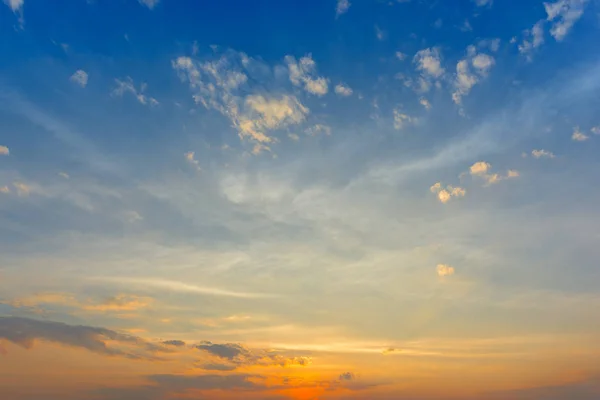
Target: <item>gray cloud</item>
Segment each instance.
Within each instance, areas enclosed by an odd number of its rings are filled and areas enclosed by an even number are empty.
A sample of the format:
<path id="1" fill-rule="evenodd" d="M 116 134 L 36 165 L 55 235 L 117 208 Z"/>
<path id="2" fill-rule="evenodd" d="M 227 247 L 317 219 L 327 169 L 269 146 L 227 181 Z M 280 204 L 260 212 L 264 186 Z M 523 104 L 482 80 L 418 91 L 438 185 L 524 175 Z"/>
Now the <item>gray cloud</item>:
<path id="1" fill-rule="evenodd" d="M 121 356 L 133 359 L 158 359 L 150 353 L 166 350 L 156 345 L 149 343 L 138 337 L 119 333 L 108 329 L 79 325 L 70 325 L 59 322 L 46 321 L 17 317 L 0 317 L 0 337 L 28 349 L 32 347 L 37 339 L 70 346 L 84 348 L 95 353 L 111 356 Z M 125 350 L 113 347 L 107 345 L 106 341 L 114 341 L 134 347 L 134 351 Z"/>
<path id="2" fill-rule="evenodd" d="M 291 365 L 298 365 L 305 366 L 311 364 L 311 359 L 306 357 L 286 357 L 271 351 L 260 349 L 249 349 L 239 344 L 231 343 L 221 344 L 217 344 L 209 342 L 203 342 L 195 347 L 221 359 L 226 360 L 230 363 L 226 365 L 219 364 L 217 370 L 222 370 L 227 367 L 231 369 L 235 369 L 239 366 L 257 365 L 262 366 L 279 366 L 283 367 Z M 217 364 L 209 364 L 214 367 Z"/>
<path id="3" fill-rule="evenodd" d="M 154 375 L 147 377 L 152 381 L 169 390 L 178 391 L 185 391 L 190 389 L 205 390 L 234 390 L 238 389 L 249 390 L 261 390 L 266 386 L 250 381 L 249 378 L 263 378 L 259 376 L 243 374 L 229 375 L 200 375 L 196 376 L 182 375 L 162 374 L 160 375 Z"/>

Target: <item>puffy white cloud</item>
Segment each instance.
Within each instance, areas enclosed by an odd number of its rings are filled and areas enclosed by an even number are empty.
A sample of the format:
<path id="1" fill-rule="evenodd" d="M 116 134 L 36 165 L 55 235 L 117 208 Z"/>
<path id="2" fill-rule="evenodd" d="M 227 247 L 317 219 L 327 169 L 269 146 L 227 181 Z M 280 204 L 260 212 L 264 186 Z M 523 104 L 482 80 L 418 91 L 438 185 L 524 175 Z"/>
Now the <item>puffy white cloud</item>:
<path id="1" fill-rule="evenodd" d="M 86 86 L 88 82 L 88 75 L 86 71 L 79 69 L 81 70 L 77 70 L 70 78 L 70 81 L 75 83 L 82 87 L 86 87 Z"/>
<path id="2" fill-rule="evenodd" d="M 582 132 L 581 132 L 579 127 L 575 127 L 573 133 L 571 137 L 573 141 L 577 141 L 581 142 L 585 141 L 589 139 L 589 136 L 586 135 Z"/>
<path id="3" fill-rule="evenodd" d="M 149 8 L 149 9 L 153 9 L 160 1 L 161 0 L 138 0 L 140 4 L 142 4 Z"/>
<path id="4" fill-rule="evenodd" d="M 591 132 L 596 135 L 600 135 L 600 126 L 595 126 L 590 129 Z"/>
<path id="5" fill-rule="evenodd" d="M 436 268 L 436 273 L 437 271 L 438 276 L 443 277 L 454 275 L 455 271 L 454 267 L 451 266 L 446 264 L 438 264 Z"/>
<path id="6" fill-rule="evenodd" d="M 303 86 L 306 91 L 317 96 L 322 96 L 328 93 L 328 79 L 316 75 L 316 64 L 311 55 L 310 54 L 301 58 L 297 61 L 293 56 L 288 55 L 284 59 L 288 67 L 290 81 L 296 86 L 301 87 Z"/>
<path id="7" fill-rule="evenodd" d="M 248 82 L 248 76 L 253 70 L 270 71 L 269 67 L 241 53 L 230 51 L 214 61 L 198 62 L 188 57 L 180 57 L 172 61 L 172 65 L 183 81 L 187 81 L 194 92 L 195 101 L 207 108 L 216 110 L 229 119 L 241 138 L 254 142 L 253 153 L 257 154 L 264 150 L 270 150 L 267 144 L 277 142 L 270 132 L 303 123 L 310 111 L 293 95 L 269 95 L 260 90 L 260 94 L 254 92 Z M 318 89 L 319 83 L 318 79 L 313 79 L 310 74 L 314 69 L 314 61 L 309 57 L 305 57 L 298 62 L 293 57 L 287 56 L 286 62 L 292 83 L 296 85 L 304 84 L 306 90 L 319 93 L 322 89 Z"/>
<path id="8" fill-rule="evenodd" d="M 0 155 L 8 156 L 10 153 L 10 151 L 8 147 L 6 146 L 0 145 Z"/>
<path id="9" fill-rule="evenodd" d="M 347 97 L 353 94 L 353 90 L 348 86 L 342 83 L 341 83 L 337 85 L 336 85 L 334 91 L 335 89 L 335 93 L 341 96 Z"/>
<path id="10" fill-rule="evenodd" d="M 426 99 L 427 98 L 421 97 L 419 101 L 419 102 L 426 110 L 430 110 L 432 106 L 431 107 L 431 103 Z"/>
<path id="11" fill-rule="evenodd" d="M 547 14 L 547 21 L 553 21 L 553 24 L 550 30 L 550 34 L 558 41 L 563 40 L 577 21 L 581 18 L 588 0 L 559 0 L 553 3 L 544 3 L 545 10 Z"/>
<path id="12" fill-rule="evenodd" d="M 444 188 L 441 183 L 442 182 L 438 182 L 430 187 L 430 191 L 435 194 L 440 202 L 444 204 L 448 202 L 454 197 L 464 197 L 466 194 L 466 190 L 460 187 L 456 187 L 449 185 Z"/>
<path id="13" fill-rule="evenodd" d="M 336 10 L 336 16 L 339 16 L 347 12 L 351 5 L 352 4 L 348 1 L 350 0 L 339 0 L 337 1 Z"/>
<path id="14" fill-rule="evenodd" d="M 119 79 L 115 79 L 116 86 L 111 93 L 113 96 L 122 97 L 126 93 L 130 93 L 136 98 L 138 102 L 144 105 L 157 106 L 159 103 L 155 98 L 145 95 L 144 92 L 148 86 L 145 84 L 141 84 L 139 92 L 135 87 L 132 77 L 127 77 L 124 81 Z"/>
<path id="15" fill-rule="evenodd" d="M 441 66 L 441 56 L 439 48 L 435 47 L 433 48 L 429 48 L 418 51 L 413 58 L 413 62 L 417 64 L 417 69 L 426 75 L 435 78 L 439 78 L 445 73 L 445 69 Z"/>
<path id="16" fill-rule="evenodd" d="M 473 175 L 483 175 L 488 173 L 488 172 L 491 168 L 491 164 L 481 161 L 477 162 L 470 167 L 470 174 Z"/>
<path id="17" fill-rule="evenodd" d="M 473 164 L 469 169 L 469 175 L 483 179 L 486 183 L 486 185 L 490 185 L 506 179 L 515 178 L 519 176 L 519 172 L 515 170 L 508 170 L 506 175 L 503 176 L 497 173 L 491 173 L 492 165 L 484 161 L 480 161 Z"/>
<path id="18" fill-rule="evenodd" d="M 24 0 L 4 0 L 4 3 L 14 12 L 21 12 L 23 8 L 24 2 Z"/>
<path id="19" fill-rule="evenodd" d="M 530 30 L 526 30 L 525 33 L 526 38 L 518 47 L 520 53 L 525 56 L 531 61 L 533 51 L 544 43 L 544 31 L 543 27 L 544 21 L 538 21 Z"/>
<path id="20" fill-rule="evenodd" d="M 410 116 L 407 114 L 403 113 L 400 109 L 397 108 L 393 110 L 394 124 L 394 128 L 398 130 L 400 130 L 404 128 L 407 124 L 411 124 L 415 122 L 416 120 L 415 118 Z"/>
<path id="21" fill-rule="evenodd" d="M 491 69 L 495 64 L 495 58 L 485 53 L 477 53 L 477 49 L 473 46 L 469 46 L 467 53 L 467 57 L 461 60 L 457 63 L 455 80 L 454 84 L 455 90 L 452 95 L 453 100 L 456 104 L 460 105 L 464 96 L 468 95 L 473 87 L 488 75 Z"/>
<path id="22" fill-rule="evenodd" d="M 407 54 L 403 53 L 399 51 L 398 50 L 395 54 L 397 58 L 401 61 L 403 61 L 407 58 Z"/>
<path id="23" fill-rule="evenodd" d="M 551 152 L 543 149 L 539 149 L 539 150 L 534 149 L 531 153 L 533 157 L 538 159 L 541 158 L 555 158 L 555 155 Z"/>

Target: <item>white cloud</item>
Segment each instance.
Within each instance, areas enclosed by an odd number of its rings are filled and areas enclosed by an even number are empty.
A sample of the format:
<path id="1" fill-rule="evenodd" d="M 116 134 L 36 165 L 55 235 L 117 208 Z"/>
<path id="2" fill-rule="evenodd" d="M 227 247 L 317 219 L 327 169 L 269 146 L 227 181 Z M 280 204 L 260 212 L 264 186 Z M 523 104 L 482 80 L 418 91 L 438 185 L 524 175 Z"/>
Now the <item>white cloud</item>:
<path id="1" fill-rule="evenodd" d="M 269 67 L 241 53 L 230 51 L 214 61 L 197 62 L 188 57 L 180 57 L 172 61 L 172 66 L 179 73 L 182 80 L 187 81 L 194 92 L 195 101 L 207 108 L 216 110 L 229 119 L 241 138 L 245 138 L 254 142 L 253 154 L 257 154 L 264 150 L 270 150 L 267 144 L 278 141 L 269 132 L 303 123 L 310 111 L 293 95 L 266 95 L 261 89 L 259 94 L 254 93 L 248 82 L 248 75 L 254 68 L 263 71 L 270 71 Z M 306 75 L 314 70 L 314 63 L 310 57 L 304 57 L 298 64 L 293 57 L 285 59 L 289 66 L 290 80 L 295 84 L 308 84 L 307 90 L 319 92 L 310 82 L 317 81 Z"/>
<path id="2" fill-rule="evenodd" d="M 397 58 L 401 61 L 403 61 L 407 58 L 407 54 L 403 53 L 399 51 L 398 50 L 395 54 Z"/>
<path id="3" fill-rule="evenodd" d="M 21 12 L 23 8 L 24 2 L 24 0 L 4 0 L 4 3 L 14 12 Z"/>
<path id="4" fill-rule="evenodd" d="M 331 129 L 329 126 L 321 124 L 316 124 L 306 129 L 305 132 L 306 133 L 312 136 L 313 136 L 323 133 L 321 134 L 330 135 L 331 133 Z"/>
<path id="5" fill-rule="evenodd" d="M 147 87 L 147 84 L 142 84 L 139 91 L 135 88 L 134 83 L 131 77 L 127 77 L 124 81 L 117 79 L 115 79 L 116 86 L 111 93 L 114 96 L 122 97 L 126 93 L 131 93 L 137 99 L 140 104 L 146 105 L 155 106 L 159 104 L 157 100 L 152 97 L 145 95 L 144 92 Z"/>
<path id="6" fill-rule="evenodd" d="M 24 197 L 29 195 L 31 191 L 31 189 L 28 185 L 21 182 L 14 182 L 13 185 L 17 190 L 18 195 Z"/>
<path id="7" fill-rule="evenodd" d="M 436 268 L 436 273 L 437 271 L 438 276 L 443 277 L 454 275 L 455 271 L 454 267 L 451 266 L 446 264 L 438 264 Z"/>
<path id="8" fill-rule="evenodd" d="M 161 0 L 138 0 L 140 4 L 142 4 L 149 8 L 149 9 L 153 9 L 160 1 Z"/>
<path id="9" fill-rule="evenodd" d="M 304 86 L 305 91 L 318 96 L 322 96 L 328 93 L 328 79 L 316 75 L 316 64 L 311 55 L 303 56 L 298 62 L 293 56 L 288 55 L 284 59 L 288 67 L 290 81 L 294 85 L 299 87 Z"/>
<path id="10" fill-rule="evenodd" d="M 59 172 L 58 175 L 65 179 L 70 179 L 70 177 L 67 173 L 63 172 Z"/>
<path id="11" fill-rule="evenodd" d="M 491 6 L 493 2 L 493 0 L 473 0 L 473 1 L 477 6 L 481 7 L 489 5 Z"/>
<path id="12" fill-rule="evenodd" d="M 347 97 L 353 94 L 353 90 L 348 86 L 342 83 L 341 83 L 337 85 L 336 85 L 334 91 L 335 89 L 335 93 L 341 96 Z"/>
<path id="13" fill-rule="evenodd" d="M 531 153 L 533 157 L 538 159 L 541 158 L 555 158 L 555 155 L 551 152 L 546 150 L 540 149 L 539 150 L 534 149 Z"/>
<path id="14" fill-rule="evenodd" d="M 483 53 L 477 53 L 475 46 L 469 46 L 467 53 L 467 57 L 458 62 L 456 68 L 456 75 L 454 84 L 455 90 L 452 95 L 454 102 L 459 105 L 462 103 L 462 98 L 470 93 L 471 89 L 484 78 L 488 75 L 490 70 L 495 64 L 495 59 L 490 55 Z"/>
<path id="15" fill-rule="evenodd" d="M 264 298 L 277 297 L 273 295 L 265 293 L 256 293 L 240 292 L 205 286 L 200 286 L 189 283 L 153 278 L 106 277 L 90 278 L 93 280 L 109 282 L 120 285 L 135 286 L 148 288 L 161 289 L 168 291 L 182 293 L 192 293 L 225 297 L 244 298 L 248 299 L 253 298 Z"/>
<path id="16" fill-rule="evenodd" d="M 71 74 L 70 80 L 75 83 L 82 87 L 86 87 L 86 86 L 88 82 L 88 73 L 81 69 L 76 71 L 72 76 Z"/>
<path id="17" fill-rule="evenodd" d="M 575 127 L 573 133 L 571 137 L 573 141 L 577 141 L 581 142 L 585 141 L 589 139 L 589 136 L 586 135 L 580 131 L 579 127 Z"/>
<path id="18" fill-rule="evenodd" d="M 519 51 L 522 55 L 526 56 L 529 61 L 531 61 L 533 51 L 544 43 L 544 31 L 543 26 L 544 22 L 543 20 L 538 22 L 529 30 L 525 31 L 526 38 L 518 47 Z"/>
<path id="19" fill-rule="evenodd" d="M 398 130 L 400 130 L 404 128 L 407 124 L 411 124 L 415 122 L 416 120 L 415 118 L 408 115 L 402 112 L 400 109 L 397 108 L 393 110 L 394 124 L 394 128 Z"/>
<path id="20" fill-rule="evenodd" d="M 426 110 L 430 110 L 432 106 L 431 107 L 431 103 L 426 99 L 427 98 L 421 97 L 419 101 L 419 102 Z"/>
<path id="21" fill-rule="evenodd" d="M 486 185 L 490 185 L 506 179 L 515 178 L 520 176 L 519 172 L 515 170 L 508 170 L 506 175 L 504 176 L 497 173 L 491 173 L 492 165 L 484 161 L 480 161 L 475 163 L 470 167 L 469 172 L 470 175 L 483 179 L 486 183 Z"/>
<path id="22" fill-rule="evenodd" d="M 352 4 L 348 1 L 350 0 L 339 0 L 337 1 L 336 12 L 336 16 L 339 16 L 347 12 L 351 5 Z"/>
<path id="23" fill-rule="evenodd" d="M 596 135 L 600 135 L 600 126 L 595 126 L 590 129 L 591 132 Z"/>
<path id="24" fill-rule="evenodd" d="M 418 51 L 413 58 L 413 62 L 417 64 L 417 69 L 426 75 L 430 76 L 434 78 L 439 78 L 443 75 L 445 71 L 441 64 L 441 57 L 440 52 L 438 48 L 429 48 Z"/>
<path id="25" fill-rule="evenodd" d="M 0 193 L 6 194 L 10 193 L 10 188 L 7 186 L 3 186 L 1 187 L 0 188 Z"/>
<path id="26" fill-rule="evenodd" d="M 385 34 L 376 24 L 375 26 L 375 30 L 376 36 L 379 41 L 383 41 L 385 38 Z"/>
<path id="27" fill-rule="evenodd" d="M 0 145 L 0 155 L 4 155 L 6 156 L 10 154 L 10 151 L 8 147 L 6 146 Z"/>
<path id="28" fill-rule="evenodd" d="M 548 21 L 554 21 L 549 33 L 558 41 L 563 40 L 569 32 L 573 26 L 581 17 L 583 15 L 585 6 L 588 0 L 559 0 L 553 3 L 544 3 Z"/>
<path id="29" fill-rule="evenodd" d="M 444 204 L 450 201 L 454 197 L 464 197 L 466 194 L 466 190 L 460 187 L 455 187 L 451 185 L 447 185 L 445 189 L 442 185 L 440 181 L 430 187 L 430 191 L 435 194 L 440 202 Z"/>
<path id="30" fill-rule="evenodd" d="M 199 162 L 195 157 L 195 152 L 191 151 L 184 154 L 185 159 L 191 164 L 197 167 L 198 171 L 199 169 L 200 171 Z"/>

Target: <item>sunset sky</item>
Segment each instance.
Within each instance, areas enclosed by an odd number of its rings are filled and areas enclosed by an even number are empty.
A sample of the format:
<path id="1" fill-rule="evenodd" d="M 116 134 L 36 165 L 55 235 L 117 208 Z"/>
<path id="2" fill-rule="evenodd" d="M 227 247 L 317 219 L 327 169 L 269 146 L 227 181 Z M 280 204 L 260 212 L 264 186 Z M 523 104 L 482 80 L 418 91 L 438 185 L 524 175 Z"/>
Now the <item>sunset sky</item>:
<path id="1" fill-rule="evenodd" d="M 5 400 L 286 400 L 599 400 L 600 393 L 600 0 L 16 0 L 0 0 L 0 399 Z"/>

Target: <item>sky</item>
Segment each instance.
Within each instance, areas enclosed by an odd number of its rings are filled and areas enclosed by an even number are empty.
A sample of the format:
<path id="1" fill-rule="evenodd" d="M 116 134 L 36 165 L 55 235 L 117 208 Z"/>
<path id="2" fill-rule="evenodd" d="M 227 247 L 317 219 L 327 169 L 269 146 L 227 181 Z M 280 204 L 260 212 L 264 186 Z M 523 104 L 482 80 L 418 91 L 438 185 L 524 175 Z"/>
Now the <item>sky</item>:
<path id="1" fill-rule="evenodd" d="M 193 399 L 305 400 L 597 400 L 600 396 L 600 185 L 600 0 L 250 0 L 67 0 L 1 0 L 0 5 L 0 359 L 0 398 L 11 400 L 154 400 Z"/>

